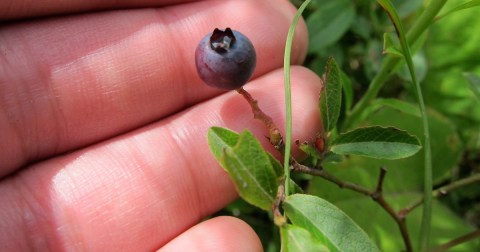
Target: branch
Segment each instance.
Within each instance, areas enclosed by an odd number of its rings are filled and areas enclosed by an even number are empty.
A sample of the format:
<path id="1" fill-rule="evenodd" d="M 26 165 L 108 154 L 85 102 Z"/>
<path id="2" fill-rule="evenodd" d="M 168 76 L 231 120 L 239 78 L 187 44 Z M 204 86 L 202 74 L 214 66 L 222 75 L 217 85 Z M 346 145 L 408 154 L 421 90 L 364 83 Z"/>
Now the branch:
<path id="1" fill-rule="evenodd" d="M 474 239 L 480 237 L 480 230 L 476 230 L 472 232 L 454 239 L 450 241 L 431 250 L 431 252 L 442 252 L 447 250 L 455 246 L 466 242 Z"/>
<path id="2" fill-rule="evenodd" d="M 320 177 L 337 185 L 341 188 L 347 189 L 363 194 L 372 198 L 376 202 L 393 218 L 397 225 L 401 233 L 405 246 L 406 251 L 409 252 L 413 251 L 413 249 L 409 235 L 406 223 L 406 219 L 395 212 L 395 211 L 383 196 L 383 185 L 384 179 L 387 171 L 383 166 L 381 169 L 376 189 L 373 192 L 366 188 L 353 183 L 344 181 L 340 179 L 329 173 L 322 168 L 316 169 L 302 165 L 296 162 L 292 163 L 292 171 L 300 172 Z"/>
<path id="3" fill-rule="evenodd" d="M 437 189 L 432 191 L 432 196 L 435 197 L 440 197 L 448 194 L 449 192 L 462 187 L 468 185 L 475 183 L 480 182 L 480 173 L 478 173 L 466 178 L 451 182 L 450 184 L 441 187 Z M 423 203 L 423 198 L 422 198 L 408 206 L 400 211 L 399 215 L 404 217 L 410 213 L 412 211 Z"/>
<path id="4" fill-rule="evenodd" d="M 299 172 L 312 175 L 321 177 L 337 185 L 341 188 L 349 189 L 356 192 L 369 196 L 372 194 L 370 190 L 364 187 L 345 181 L 342 180 L 329 173 L 325 170 L 321 168 L 322 169 L 316 169 L 300 164 L 297 162 L 293 162 L 292 167 L 292 171 L 297 172 Z"/>

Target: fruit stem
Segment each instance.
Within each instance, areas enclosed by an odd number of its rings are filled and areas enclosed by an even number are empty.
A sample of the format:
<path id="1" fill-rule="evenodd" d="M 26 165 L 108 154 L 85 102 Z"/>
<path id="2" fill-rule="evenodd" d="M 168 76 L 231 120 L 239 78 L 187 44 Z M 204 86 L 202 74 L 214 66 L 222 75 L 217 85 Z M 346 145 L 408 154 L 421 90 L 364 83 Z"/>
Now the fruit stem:
<path id="1" fill-rule="evenodd" d="M 241 88 L 237 89 L 237 92 L 245 98 L 249 104 L 251 108 L 254 115 L 254 118 L 259 120 L 263 122 L 269 131 L 269 140 L 272 145 L 284 155 L 284 147 L 283 138 L 279 130 L 274 123 L 271 117 L 266 114 L 262 111 L 258 105 L 258 101 L 253 98 L 242 86 Z"/>

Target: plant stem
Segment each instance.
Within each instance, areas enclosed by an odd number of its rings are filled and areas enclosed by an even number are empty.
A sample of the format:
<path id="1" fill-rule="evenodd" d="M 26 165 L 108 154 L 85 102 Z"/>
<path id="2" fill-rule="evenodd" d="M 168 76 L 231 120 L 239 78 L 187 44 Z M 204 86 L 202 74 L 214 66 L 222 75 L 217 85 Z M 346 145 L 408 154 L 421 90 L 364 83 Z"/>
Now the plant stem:
<path id="1" fill-rule="evenodd" d="M 291 54 L 291 50 L 293 42 L 295 30 L 298 22 L 300 19 L 303 12 L 311 0 L 305 0 L 301 5 L 296 12 L 292 22 L 289 28 L 286 40 L 284 55 L 284 83 L 285 97 L 286 119 L 286 123 L 284 161 L 285 191 L 285 195 L 288 196 L 290 187 L 290 160 L 291 148 L 292 126 L 292 112 L 291 91 L 290 74 Z"/>
<path id="2" fill-rule="evenodd" d="M 312 175 L 314 176 L 318 176 L 337 185 L 341 188 L 343 189 L 347 189 L 363 194 L 367 196 L 371 196 L 371 191 L 367 188 L 345 181 L 342 180 L 329 173 L 325 170 L 323 168 L 319 169 L 312 168 L 295 162 L 292 166 L 292 170 L 296 172 L 299 172 Z"/>
<path id="3" fill-rule="evenodd" d="M 337 185 L 341 188 L 345 188 L 362 194 L 370 197 L 378 204 L 393 218 L 399 229 L 401 233 L 405 246 L 405 251 L 409 252 L 413 251 L 413 248 L 408 231 L 405 218 L 397 213 L 385 199 L 383 195 L 383 184 L 384 180 L 387 170 L 382 167 L 380 173 L 376 189 L 372 193 L 372 191 L 366 188 L 340 179 L 329 173 L 322 168 L 317 169 L 302 165 L 296 162 L 294 162 L 292 166 L 292 170 L 296 172 L 300 172 L 320 177 Z"/>
<path id="4" fill-rule="evenodd" d="M 283 154 L 284 148 L 283 139 L 279 130 L 276 126 L 271 117 L 262 111 L 258 105 L 258 101 L 253 98 L 245 89 L 240 88 L 236 91 L 243 96 L 249 104 L 251 108 L 254 115 L 254 118 L 259 120 L 263 122 L 269 131 L 269 140 L 272 145 Z"/>
<path id="5" fill-rule="evenodd" d="M 379 71 L 370 84 L 366 92 L 355 106 L 347 117 L 342 127 L 342 131 L 348 130 L 356 124 L 357 124 L 363 111 L 368 107 L 373 99 L 377 97 L 378 93 L 391 75 L 396 67 L 401 61 L 401 58 L 390 55 L 388 55 L 384 60 Z M 413 44 L 430 25 L 433 21 L 435 17 L 445 4 L 447 0 L 432 0 L 429 5 L 408 32 L 406 36 L 409 44 Z"/>
<path id="6" fill-rule="evenodd" d="M 409 252 L 413 251 L 413 247 L 410 238 L 406 223 L 406 219 L 399 216 L 391 206 L 385 199 L 382 191 L 384 178 L 386 174 L 387 170 L 382 166 L 379 177 L 376 191 L 372 193 L 371 197 L 393 218 L 397 225 L 401 233 L 405 246 L 405 252 Z"/>
<path id="7" fill-rule="evenodd" d="M 449 192 L 462 187 L 468 185 L 475 183 L 480 182 L 480 174 L 474 174 L 472 176 L 452 182 L 449 184 L 441 187 L 433 191 L 432 192 L 432 196 L 435 197 L 440 197 L 447 194 Z M 409 206 L 401 210 L 399 213 L 402 217 L 407 215 L 412 211 L 423 203 L 424 199 L 422 198 L 417 201 L 413 203 Z"/>
<path id="8" fill-rule="evenodd" d="M 480 237 L 480 230 L 475 230 L 475 231 L 454 239 L 446 243 L 431 250 L 431 252 L 442 252 L 447 250 L 455 246 L 466 242 L 474 239 Z"/>

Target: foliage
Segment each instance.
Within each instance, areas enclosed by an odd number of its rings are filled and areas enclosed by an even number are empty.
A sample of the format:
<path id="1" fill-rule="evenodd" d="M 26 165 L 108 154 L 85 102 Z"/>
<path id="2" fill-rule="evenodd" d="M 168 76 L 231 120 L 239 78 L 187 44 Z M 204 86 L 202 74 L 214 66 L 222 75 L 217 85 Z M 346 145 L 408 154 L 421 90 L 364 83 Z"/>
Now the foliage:
<path id="1" fill-rule="evenodd" d="M 453 240 L 455 246 L 448 251 L 480 251 L 479 239 L 454 242 L 456 238 L 477 230 L 480 225 L 480 186 L 475 175 L 480 171 L 480 68 L 478 64 L 480 39 L 480 21 L 476 17 L 480 14 L 479 1 L 458 1 L 430 0 L 427 5 L 420 0 L 405 0 L 385 1 L 313 0 L 306 8 L 304 13 L 310 36 L 309 54 L 305 65 L 322 77 L 323 88 L 318 101 L 323 127 L 312 142 L 297 143 L 307 156 L 306 160 L 296 160 L 281 146 L 280 151 L 289 161 L 284 164 L 293 171 L 291 180 L 288 171 L 264 149 L 248 130 L 238 134 L 226 129 L 212 127 L 208 133 L 209 144 L 214 156 L 231 177 L 242 199 L 225 208 L 222 213 L 233 214 L 247 221 L 259 233 L 266 251 L 342 251 L 428 251 L 433 248 L 437 252 L 451 247 L 447 242 Z M 446 196 L 431 191 L 439 187 L 456 189 Z M 290 143 L 288 130 L 284 142 Z M 303 1 L 291 1 L 300 6 Z M 432 222 L 426 221 L 430 213 Z M 288 55 L 290 43 L 285 49 Z"/>

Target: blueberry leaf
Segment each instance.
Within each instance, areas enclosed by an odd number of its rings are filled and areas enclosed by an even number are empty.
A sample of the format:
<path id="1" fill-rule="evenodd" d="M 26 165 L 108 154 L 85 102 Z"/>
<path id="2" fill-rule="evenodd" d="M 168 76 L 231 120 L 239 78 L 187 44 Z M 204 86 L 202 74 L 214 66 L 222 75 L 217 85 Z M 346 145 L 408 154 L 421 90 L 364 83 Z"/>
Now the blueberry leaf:
<path id="1" fill-rule="evenodd" d="M 211 127 L 208 132 L 207 136 L 208 144 L 212 153 L 218 162 L 220 161 L 226 148 L 230 148 L 236 145 L 238 141 L 239 134 L 228 129 L 223 128 L 219 127 Z"/>
<path id="2" fill-rule="evenodd" d="M 287 197 L 283 205 L 285 211 L 288 217 L 293 224 L 302 228 L 309 232 L 315 239 L 319 241 L 331 251 L 337 251 L 374 252 L 379 250 L 374 243 L 370 240 L 368 236 L 354 221 L 338 208 L 330 203 L 316 196 L 301 194 L 295 194 Z"/>
<path id="3" fill-rule="evenodd" d="M 277 192 L 279 179 L 273 165 L 278 161 L 274 160 L 263 148 L 253 134 L 248 131 L 244 131 L 239 135 L 232 131 L 223 128 L 213 127 L 208 131 L 208 141 L 211 151 L 231 178 L 240 196 L 246 201 L 253 205 L 265 210 L 271 210 Z"/>
<path id="4" fill-rule="evenodd" d="M 323 125 L 325 131 L 328 132 L 335 128 L 340 114 L 342 98 L 342 79 L 340 75 L 340 71 L 334 59 L 330 57 L 327 62 L 326 70 L 325 75 L 325 83 L 320 95 L 320 108 Z"/>
<path id="5" fill-rule="evenodd" d="M 391 127 L 372 126 L 372 127 L 359 128 L 343 134 L 341 134 L 332 142 L 331 149 L 332 152 L 345 155 L 349 154 L 381 159 L 398 159 L 410 156 L 418 152 L 421 148 L 418 138 L 402 130 Z"/>
<path id="6" fill-rule="evenodd" d="M 301 227 L 294 225 L 286 224 L 281 227 L 282 246 L 284 252 L 329 252 L 330 250 L 325 246 L 310 233 L 305 229 Z"/>

